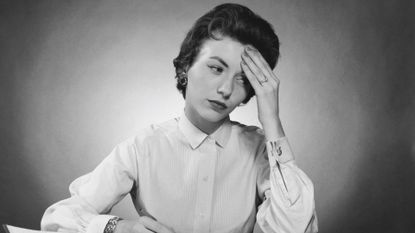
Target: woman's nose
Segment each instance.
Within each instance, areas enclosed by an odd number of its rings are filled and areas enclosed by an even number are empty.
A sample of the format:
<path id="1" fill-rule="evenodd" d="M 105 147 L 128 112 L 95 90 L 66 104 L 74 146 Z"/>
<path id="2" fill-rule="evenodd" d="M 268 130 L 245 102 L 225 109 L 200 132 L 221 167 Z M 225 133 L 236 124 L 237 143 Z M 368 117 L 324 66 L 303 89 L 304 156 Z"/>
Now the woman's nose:
<path id="1" fill-rule="evenodd" d="M 220 94 L 226 99 L 230 97 L 233 91 L 233 79 L 231 78 L 227 78 L 221 82 L 218 87 L 218 93 Z"/>

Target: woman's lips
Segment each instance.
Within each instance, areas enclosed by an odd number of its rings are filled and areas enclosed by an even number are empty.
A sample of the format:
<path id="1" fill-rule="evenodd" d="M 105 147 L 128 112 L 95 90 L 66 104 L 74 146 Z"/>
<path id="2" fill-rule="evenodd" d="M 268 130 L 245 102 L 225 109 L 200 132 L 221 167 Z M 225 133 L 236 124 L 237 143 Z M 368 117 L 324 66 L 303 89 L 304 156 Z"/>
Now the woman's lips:
<path id="1" fill-rule="evenodd" d="M 221 110 L 225 110 L 227 108 L 226 104 L 223 103 L 219 101 L 212 100 L 208 100 L 211 105 L 214 109 Z"/>

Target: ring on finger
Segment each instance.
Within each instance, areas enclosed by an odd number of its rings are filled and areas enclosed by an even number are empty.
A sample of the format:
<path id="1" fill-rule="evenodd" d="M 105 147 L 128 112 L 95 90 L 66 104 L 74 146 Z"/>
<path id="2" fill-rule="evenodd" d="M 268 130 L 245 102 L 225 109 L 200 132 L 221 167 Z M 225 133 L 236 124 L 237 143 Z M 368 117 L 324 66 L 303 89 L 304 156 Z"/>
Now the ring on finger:
<path id="1" fill-rule="evenodd" d="M 268 78 L 266 76 L 264 80 L 258 80 L 262 87 L 262 84 L 268 82 Z"/>

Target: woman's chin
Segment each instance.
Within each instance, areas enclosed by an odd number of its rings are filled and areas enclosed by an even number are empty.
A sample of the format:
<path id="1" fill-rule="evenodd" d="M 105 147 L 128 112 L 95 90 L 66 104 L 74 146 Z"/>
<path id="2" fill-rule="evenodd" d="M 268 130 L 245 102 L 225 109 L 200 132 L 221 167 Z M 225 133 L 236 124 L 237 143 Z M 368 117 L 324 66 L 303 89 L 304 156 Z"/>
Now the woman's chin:
<path id="1" fill-rule="evenodd" d="M 220 122 L 229 115 L 228 111 L 220 111 L 210 108 L 211 107 L 201 106 L 203 107 L 195 108 L 186 108 L 188 111 L 187 112 L 187 116 L 191 118 L 193 118 L 194 122 L 204 122 L 215 123 Z M 194 111 L 189 111 L 192 110 Z"/>
<path id="2" fill-rule="evenodd" d="M 218 112 L 214 110 L 210 109 L 210 110 L 204 112 L 203 117 L 205 120 L 213 123 L 214 122 L 219 122 L 223 120 L 224 118 L 228 116 L 225 112 L 223 113 Z"/>

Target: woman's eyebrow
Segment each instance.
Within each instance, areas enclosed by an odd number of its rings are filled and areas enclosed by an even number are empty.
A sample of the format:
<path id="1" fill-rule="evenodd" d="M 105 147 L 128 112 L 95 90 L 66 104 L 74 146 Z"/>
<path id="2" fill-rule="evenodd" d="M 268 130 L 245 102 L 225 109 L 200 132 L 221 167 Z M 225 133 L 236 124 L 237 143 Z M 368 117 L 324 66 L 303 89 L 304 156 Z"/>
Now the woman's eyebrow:
<path id="1" fill-rule="evenodd" d="M 217 56 L 212 56 L 209 58 L 214 59 L 218 61 L 227 68 L 229 68 L 228 64 L 224 61 L 224 60 Z"/>

